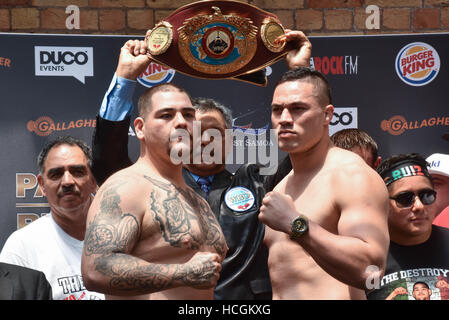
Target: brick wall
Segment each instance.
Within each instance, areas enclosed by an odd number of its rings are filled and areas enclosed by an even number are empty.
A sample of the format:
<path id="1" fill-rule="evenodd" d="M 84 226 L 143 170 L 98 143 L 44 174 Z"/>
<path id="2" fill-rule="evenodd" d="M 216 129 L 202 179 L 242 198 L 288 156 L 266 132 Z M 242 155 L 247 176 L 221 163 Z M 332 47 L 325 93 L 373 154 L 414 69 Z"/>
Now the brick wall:
<path id="1" fill-rule="evenodd" d="M 449 0 L 242 0 L 276 14 L 286 27 L 302 30 L 311 35 L 363 34 L 433 32 L 449 32 Z M 95 34 L 135 34 L 142 35 L 158 21 L 170 14 L 173 10 L 185 4 L 194 2 L 190 0 L 0 0 L 0 32 L 72 33 Z M 68 5 L 77 5 L 80 11 L 80 28 L 68 30 L 66 26 L 66 20 L 69 15 L 66 11 Z M 366 8 L 371 5 L 375 5 L 378 9 L 379 23 L 368 28 L 366 24 L 367 19 L 376 17 L 374 11 L 366 12 Z"/>

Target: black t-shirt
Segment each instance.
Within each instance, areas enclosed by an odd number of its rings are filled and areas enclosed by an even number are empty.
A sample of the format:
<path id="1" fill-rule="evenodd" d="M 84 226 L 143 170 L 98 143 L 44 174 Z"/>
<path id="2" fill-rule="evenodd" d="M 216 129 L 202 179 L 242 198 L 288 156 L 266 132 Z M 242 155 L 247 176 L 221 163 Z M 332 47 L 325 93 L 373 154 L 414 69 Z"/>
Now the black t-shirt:
<path id="1" fill-rule="evenodd" d="M 380 283 L 380 288 L 366 294 L 369 300 L 383 300 L 387 299 L 400 300 L 417 300 L 427 298 L 431 300 L 449 300 L 449 229 L 432 225 L 432 232 L 429 240 L 422 244 L 410 246 L 405 246 L 390 242 L 390 247 L 387 259 L 387 264 L 385 274 Z"/>

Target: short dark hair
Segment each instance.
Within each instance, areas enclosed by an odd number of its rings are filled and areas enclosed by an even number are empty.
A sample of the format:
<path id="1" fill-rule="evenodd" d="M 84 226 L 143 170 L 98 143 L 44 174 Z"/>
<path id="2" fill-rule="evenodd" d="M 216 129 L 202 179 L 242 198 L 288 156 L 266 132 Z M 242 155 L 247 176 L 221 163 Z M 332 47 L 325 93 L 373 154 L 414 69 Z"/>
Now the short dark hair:
<path id="1" fill-rule="evenodd" d="M 427 170 L 428 164 L 424 157 L 417 153 L 410 153 L 408 154 L 402 154 L 394 155 L 382 161 L 376 169 L 377 173 L 383 177 L 392 168 L 398 163 L 403 162 L 409 161 L 419 165 L 426 174 L 424 176 L 428 178 L 431 183 L 433 188 L 433 183 L 432 179 Z"/>
<path id="2" fill-rule="evenodd" d="M 428 289 L 430 289 L 430 288 L 427 283 L 421 281 L 417 281 L 419 282 L 414 283 L 413 288 L 414 291 L 416 285 L 418 284 L 422 284 L 423 285 Z"/>
<path id="3" fill-rule="evenodd" d="M 222 115 L 227 129 L 232 129 L 232 111 L 219 102 L 213 99 L 209 98 L 198 97 L 192 99 L 192 105 L 193 103 L 195 109 L 201 112 L 216 111 L 220 112 Z"/>
<path id="4" fill-rule="evenodd" d="M 347 150 L 351 150 L 356 147 L 363 148 L 370 151 L 372 158 L 373 163 L 370 165 L 374 165 L 374 164 L 378 157 L 378 146 L 374 139 L 370 135 L 364 131 L 360 129 L 356 128 L 351 128 L 338 131 L 331 136 L 331 140 L 334 144 L 336 146 Z"/>
<path id="5" fill-rule="evenodd" d="M 146 116 L 151 109 L 152 108 L 152 104 L 151 100 L 152 96 L 158 92 L 169 92 L 171 91 L 185 93 L 191 101 L 189 93 L 184 89 L 172 83 L 163 83 L 165 84 L 160 84 L 152 87 L 146 90 L 140 97 L 138 101 L 138 110 L 139 116 L 145 119 Z"/>
<path id="6" fill-rule="evenodd" d="M 295 69 L 289 70 L 282 75 L 281 79 L 277 83 L 276 87 L 286 82 L 295 81 L 306 81 L 312 83 L 318 91 L 318 98 L 322 107 L 332 103 L 331 91 L 329 83 L 325 76 L 320 72 L 309 67 L 301 67 Z"/>
<path id="7" fill-rule="evenodd" d="M 50 150 L 61 145 L 78 146 L 83 152 L 86 157 L 88 164 L 89 168 L 92 168 L 92 153 L 91 149 L 83 140 L 76 138 L 72 136 L 58 136 L 57 138 L 45 144 L 38 156 L 37 163 L 40 173 L 43 174 L 45 170 L 44 164 Z"/>

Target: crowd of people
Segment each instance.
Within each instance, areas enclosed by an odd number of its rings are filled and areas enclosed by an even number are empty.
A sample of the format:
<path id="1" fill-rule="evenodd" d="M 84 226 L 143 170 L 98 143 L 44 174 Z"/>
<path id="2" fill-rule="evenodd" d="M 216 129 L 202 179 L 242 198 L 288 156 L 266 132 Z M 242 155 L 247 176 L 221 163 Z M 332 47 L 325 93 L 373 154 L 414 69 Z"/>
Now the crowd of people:
<path id="1" fill-rule="evenodd" d="M 309 67 L 312 45 L 301 31 L 288 31 L 282 40 L 292 42 L 294 49 L 285 57 L 289 69 L 276 84 L 271 105 L 272 128 L 277 132 L 279 148 L 287 153 L 273 175 L 262 175 L 260 164 L 244 164 L 233 174 L 226 169 L 226 136 L 232 128 L 232 111 L 212 98 L 192 98 L 183 88 L 171 83 L 155 86 L 144 92 L 138 100 L 138 116 L 133 122 L 141 153 L 134 164 L 128 156 L 127 141 L 133 103 L 132 99 L 137 78 L 150 63 L 145 41 L 129 40 L 122 46 L 116 71 L 99 111 L 91 149 L 85 142 L 73 137 L 59 137 L 44 146 L 38 158 L 38 183 L 50 206 L 51 213 L 10 235 L 0 253 L 0 272 L 9 275 L 8 289 L 0 292 L 0 299 L 53 299 L 57 300 L 110 299 L 209 299 L 230 300 L 313 299 L 449 299 L 449 154 L 436 153 L 426 158 L 416 153 L 396 155 L 382 161 L 376 141 L 361 129 L 347 129 L 328 136 L 334 108 L 329 83 L 321 73 Z M 172 154 L 186 154 L 189 161 L 198 153 L 213 149 L 219 154 L 218 161 L 173 163 Z M 190 139 L 182 139 L 184 133 L 191 136 L 196 122 L 200 122 L 202 135 L 199 150 L 191 149 Z M 210 130 L 218 131 L 223 139 L 211 139 Z"/>

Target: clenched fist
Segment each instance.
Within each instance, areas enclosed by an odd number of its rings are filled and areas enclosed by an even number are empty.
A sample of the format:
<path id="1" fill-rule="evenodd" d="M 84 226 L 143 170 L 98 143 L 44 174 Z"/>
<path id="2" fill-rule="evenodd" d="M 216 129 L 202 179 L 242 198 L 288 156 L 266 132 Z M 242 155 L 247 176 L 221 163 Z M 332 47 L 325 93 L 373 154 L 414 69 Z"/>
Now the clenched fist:
<path id="1" fill-rule="evenodd" d="M 131 80 L 136 80 L 137 78 L 147 67 L 150 64 L 151 60 L 147 54 L 147 45 L 145 41 L 137 40 L 128 40 L 121 49 L 118 65 L 116 71 L 117 76 Z"/>
<path id="2" fill-rule="evenodd" d="M 272 229 L 290 234 L 291 228 L 291 223 L 294 218 L 298 216 L 298 213 L 295 207 L 295 205 L 292 199 L 289 195 L 285 195 L 278 192 L 273 191 L 266 194 L 262 202 L 262 205 L 260 209 L 259 220 L 263 223 L 268 226 Z"/>
<path id="3" fill-rule="evenodd" d="M 202 252 L 198 252 L 184 265 L 182 274 L 184 278 L 180 279 L 188 286 L 193 287 L 199 289 L 206 289 L 215 287 L 219 278 L 221 267 L 222 258 L 218 254 L 214 253 Z"/>

